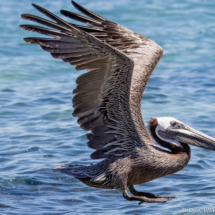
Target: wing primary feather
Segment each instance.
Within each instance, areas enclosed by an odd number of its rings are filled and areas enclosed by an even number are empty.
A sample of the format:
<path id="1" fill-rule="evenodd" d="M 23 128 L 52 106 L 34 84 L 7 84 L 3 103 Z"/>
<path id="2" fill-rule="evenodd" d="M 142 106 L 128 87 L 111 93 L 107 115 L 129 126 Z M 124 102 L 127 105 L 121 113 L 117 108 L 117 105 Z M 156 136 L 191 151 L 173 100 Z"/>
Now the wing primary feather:
<path id="1" fill-rule="evenodd" d="M 40 44 L 33 38 L 23 38 L 24 41 L 32 44 Z"/>
<path id="2" fill-rule="evenodd" d="M 101 32 L 102 34 L 103 32 L 107 34 L 105 30 L 96 29 L 91 27 L 79 25 L 74 24 L 70 23 L 71 25 L 76 27 L 77 28 L 81 29 L 89 33 L 89 32 L 92 33 L 90 32 L 94 33 L 92 32 L 99 33 Z"/>
<path id="3" fill-rule="evenodd" d="M 85 17 L 81 15 L 68 11 L 64 10 L 59 11 L 61 12 L 61 14 L 74 20 L 79 21 L 85 23 L 91 23 L 102 26 L 101 23 L 101 22 L 96 21 L 87 17 Z"/>
<path id="4" fill-rule="evenodd" d="M 72 1 L 73 6 L 81 12 L 90 17 L 93 19 L 97 20 L 98 21 L 104 21 L 107 20 L 102 17 L 90 11 L 78 4 L 74 1 Z"/>
<path id="5" fill-rule="evenodd" d="M 84 51 L 86 52 L 81 52 L 67 53 L 55 54 L 57 53 L 51 53 L 51 55 L 55 58 L 60 59 L 64 59 L 72 57 L 80 57 L 88 55 L 91 55 L 91 52 L 88 52 Z"/>
<path id="6" fill-rule="evenodd" d="M 59 17 L 55 15 L 49 11 L 35 4 L 32 4 L 36 9 L 48 17 L 57 22 L 57 23 L 62 25 L 66 27 L 67 28 L 72 29 L 74 28 L 71 28 L 71 25 Z"/>
<path id="7" fill-rule="evenodd" d="M 69 43 L 61 41 L 55 40 L 57 39 L 43 38 L 32 37 L 28 38 L 24 38 L 26 42 L 33 43 L 35 42 L 41 45 L 42 46 L 48 47 L 51 48 L 66 49 L 73 48 L 77 48 L 88 47 L 88 45 L 79 43 Z"/>
<path id="8" fill-rule="evenodd" d="M 44 50 L 51 53 L 56 53 L 60 54 L 67 53 L 73 53 L 78 52 L 76 53 L 88 51 L 88 48 L 83 47 L 79 48 L 75 48 L 63 49 L 53 48 L 42 46 L 41 46 L 43 50 Z"/>
<path id="9" fill-rule="evenodd" d="M 59 30 L 63 32 L 65 32 L 69 34 L 71 34 L 71 33 L 68 29 L 63 26 L 58 25 L 58 24 L 48 20 L 44 19 L 43 18 L 28 14 L 22 14 L 21 17 L 22 18 L 27 20 L 36 22 L 40 24 L 45 25 L 52 28 Z"/>
<path id="10" fill-rule="evenodd" d="M 84 55 L 86 56 L 77 57 L 73 57 L 67 58 L 67 62 L 71 61 L 71 62 L 75 64 L 73 65 L 78 65 L 83 63 L 81 62 L 85 63 L 92 62 L 90 61 L 95 61 L 98 56 L 96 55 Z"/>
<path id="11" fill-rule="evenodd" d="M 76 66 L 89 63 L 97 60 L 96 59 L 97 56 L 96 55 L 91 58 L 87 56 L 87 58 L 82 57 L 80 57 L 84 59 L 76 58 L 77 57 L 73 58 L 69 58 L 64 60 L 66 62 L 68 62 L 72 65 L 76 65 Z"/>
<path id="12" fill-rule="evenodd" d="M 60 40 L 66 42 L 82 43 L 85 42 L 85 41 L 78 39 L 74 37 L 72 37 L 67 34 L 54 30 L 38 26 L 32 25 L 20 25 L 20 28 L 24 30 L 30 31 L 38 33 L 43 34 L 50 36 L 55 37 L 55 39 Z"/>

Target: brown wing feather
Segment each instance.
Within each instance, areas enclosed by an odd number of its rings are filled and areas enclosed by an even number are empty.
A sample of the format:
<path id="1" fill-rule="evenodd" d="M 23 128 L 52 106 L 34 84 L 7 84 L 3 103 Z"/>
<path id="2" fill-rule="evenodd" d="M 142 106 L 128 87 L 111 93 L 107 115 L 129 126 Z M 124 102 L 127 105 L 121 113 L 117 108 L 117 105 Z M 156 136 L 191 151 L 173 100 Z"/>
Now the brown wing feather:
<path id="1" fill-rule="evenodd" d="M 134 65 L 131 59 L 117 50 L 106 44 L 89 34 L 64 21 L 50 12 L 36 5 L 32 5 L 37 9 L 55 21 L 56 23 L 30 15 L 23 15 L 22 18 L 41 23 L 50 27 L 57 29 L 58 31 L 41 27 L 29 25 L 24 25 L 20 26 L 22 29 L 52 36 L 56 39 L 42 38 L 25 38 L 24 40 L 29 43 L 38 44 L 45 50 L 51 53 L 53 57 L 63 59 L 64 61 L 76 66 L 77 71 L 85 69 L 89 72 L 77 78 L 77 87 L 74 91 L 73 105 L 74 109 L 73 116 L 79 117 L 78 122 L 83 129 L 87 130 L 91 130 L 92 133 L 86 135 L 89 140 L 88 146 L 97 150 L 90 156 L 95 159 L 104 158 L 111 156 L 122 156 L 130 154 L 133 147 L 142 147 L 143 143 L 140 138 L 137 132 L 131 115 L 129 102 L 131 78 Z M 94 15 L 90 16 L 101 21 L 101 17 Z"/>
<path id="2" fill-rule="evenodd" d="M 88 24 L 91 27 L 80 26 L 80 25 L 77 27 L 87 32 L 96 37 L 102 41 L 107 43 L 112 46 L 128 54 L 128 49 L 131 48 L 135 48 L 140 47 L 146 45 L 147 40 L 149 42 L 150 40 L 140 35 L 136 34 L 132 31 L 122 26 L 118 25 L 118 24 L 105 19 L 105 18 L 101 17 L 72 1 L 73 5 L 80 11 L 91 18 L 91 19 L 75 13 L 64 10 L 61 10 L 61 14 L 62 14 L 72 19 Z M 92 31 L 94 32 L 90 32 L 90 29 L 94 30 Z"/>
<path id="3" fill-rule="evenodd" d="M 78 28 L 83 30 L 94 36 L 104 43 L 108 44 L 118 50 L 122 52 L 131 59 L 133 60 L 134 64 L 134 68 L 132 76 L 131 86 L 130 93 L 130 109 L 133 121 L 135 122 L 135 126 L 138 133 L 141 138 L 141 141 L 144 142 L 150 141 L 152 143 L 151 139 L 148 133 L 141 116 L 141 109 L 140 107 L 142 95 L 149 78 L 159 60 L 162 56 L 163 52 L 162 48 L 152 41 L 147 38 L 135 33 L 132 31 L 126 28 L 97 15 L 72 1 L 73 5 L 81 12 L 90 17 L 90 18 L 67 11 L 63 10 L 60 12 L 64 15 L 68 17 L 87 24 L 89 27 L 82 26 L 78 25 Z"/>

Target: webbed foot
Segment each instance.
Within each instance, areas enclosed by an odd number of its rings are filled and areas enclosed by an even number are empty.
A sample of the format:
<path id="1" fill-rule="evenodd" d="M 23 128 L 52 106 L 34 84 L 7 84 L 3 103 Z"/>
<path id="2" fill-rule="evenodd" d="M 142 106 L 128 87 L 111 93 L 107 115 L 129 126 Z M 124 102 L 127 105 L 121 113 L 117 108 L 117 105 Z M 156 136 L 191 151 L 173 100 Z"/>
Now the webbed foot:
<path id="1" fill-rule="evenodd" d="M 139 205 L 145 202 L 152 203 L 164 203 L 176 197 L 175 195 L 167 196 L 169 195 L 157 195 L 149 193 L 141 192 L 136 191 L 133 186 L 130 186 L 129 189 L 130 191 L 134 196 L 129 195 L 126 189 L 123 193 L 123 197 L 130 201 L 140 201 L 139 204 Z"/>

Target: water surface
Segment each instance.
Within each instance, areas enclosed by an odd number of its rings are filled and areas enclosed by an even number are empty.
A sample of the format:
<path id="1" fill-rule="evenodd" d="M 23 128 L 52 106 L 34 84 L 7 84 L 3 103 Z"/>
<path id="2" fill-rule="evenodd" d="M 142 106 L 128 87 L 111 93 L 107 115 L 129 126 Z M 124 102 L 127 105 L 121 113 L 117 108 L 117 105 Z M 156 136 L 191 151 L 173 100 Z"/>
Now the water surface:
<path id="1" fill-rule="evenodd" d="M 0 25 L 1 38 L 0 55 L 1 60 L 0 65 L 0 140 L 1 144 L 0 157 L 0 214 L 126 214 L 187 214 L 180 210 L 192 208 L 196 209 L 215 208 L 215 152 L 192 147 L 192 157 L 188 166 L 178 173 L 161 178 L 148 183 L 136 186 L 138 190 L 160 194 L 175 194 L 177 198 L 165 204 L 143 204 L 139 207 L 136 202 L 126 201 L 121 194 L 114 190 L 106 190 L 87 187 L 75 178 L 51 171 L 53 167 L 60 164 L 64 165 L 77 164 L 87 165 L 98 161 L 92 161 L 89 156 L 94 151 L 87 147 L 85 133 L 78 125 L 72 115 L 72 91 L 75 87 L 75 79 L 84 72 L 76 72 L 74 67 L 59 60 L 54 59 L 38 46 L 25 43 L 21 38 L 39 35 L 29 32 L 25 32 L 17 27 L 21 24 L 33 24 L 20 18 L 20 14 L 25 13 L 40 15 L 31 5 L 32 1 L 20 1 L 10 0 L 1 2 Z M 215 38 L 215 4 L 211 1 L 190 0 L 186 1 L 138 1 L 126 0 L 112 1 L 81 0 L 77 2 L 110 20 L 125 26 L 153 40 L 164 48 L 164 55 L 152 75 L 148 83 L 142 99 L 142 113 L 146 123 L 151 117 L 171 116 L 215 138 Z M 69 0 L 63 1 L 34 0 L 33 2 L 50 10 L 59 16 L 60 8 L 76 12 Z M 202 211 L 191 214 L 204 214 Z"/>

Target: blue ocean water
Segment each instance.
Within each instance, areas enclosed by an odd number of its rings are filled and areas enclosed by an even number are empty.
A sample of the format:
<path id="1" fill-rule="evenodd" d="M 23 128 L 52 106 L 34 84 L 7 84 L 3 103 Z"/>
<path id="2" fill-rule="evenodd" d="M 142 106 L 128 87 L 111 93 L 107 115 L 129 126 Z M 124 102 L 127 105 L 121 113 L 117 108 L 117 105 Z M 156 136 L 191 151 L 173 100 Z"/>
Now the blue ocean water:
<path id="1" fill-rule="evenodd" d="M 177 195 L 177 198 L 164 204 L 151 204 L 145 203 L 140 206 L 135 202 L 126 201 L 121 194 L 114 190 L 106 190 L 87 187 L 75 178 L 51 171 L 53 167 L 57 165 L 81 164 L 86 165 L 97 162 L 91 160 L 89 156 L 93 150 L 87 147 L 85 133 L 78 125 L 72 115 L 72 90 L 76 87 L 75 80 L 82 72 L 77 72 L 71 65 L 59 60 L 54 59 L 38 46 L 25 43 L 21 38 L 39 35 L 30 32 L 26 32 L 17 27 L 21 24 L 33 24 L 20 18 L 20 14 L 27 13 L 42 16 L 30 4 L 34 3 L 46 8 L 60 16 L 60 9 L 64 9 L 77 12 L 69 0 L 40 0 L 22 1 L 10 0 L 1 2 L 0 12 L 0 59 L 0 142 L 1 146 L 0 155 L 0 214 L 120 214 L 207 214 L 204 209 L 215 209 L 215 152 L 191 146 L 192 157 L 188 165 L 180 172 L 153 181 L 146 184 L 135 186 L 138 190 L 159 194 L 168 194 Z M 211 136 L 215 137 L 215 28 L 215 1 L 203 0 L 176 1 L 122 0 L 115 1 L 89 0 L 79 0 L 78 3 L 106 18 L 124 26 L 155 41 L 164 48 L 164 55 L 157 66 L 148 83 L 142 99 L 142 112 L 145 123 L 152 117 L 171 116 Z"/>

